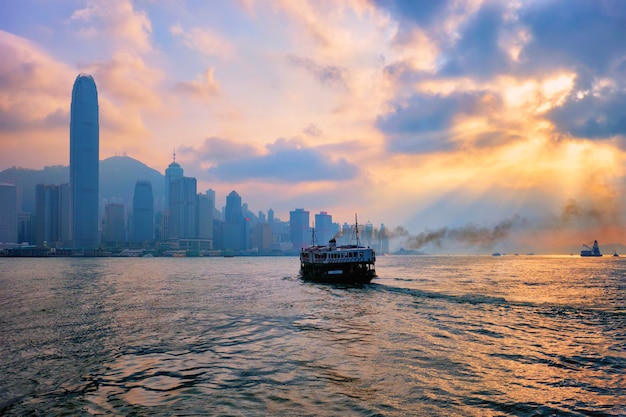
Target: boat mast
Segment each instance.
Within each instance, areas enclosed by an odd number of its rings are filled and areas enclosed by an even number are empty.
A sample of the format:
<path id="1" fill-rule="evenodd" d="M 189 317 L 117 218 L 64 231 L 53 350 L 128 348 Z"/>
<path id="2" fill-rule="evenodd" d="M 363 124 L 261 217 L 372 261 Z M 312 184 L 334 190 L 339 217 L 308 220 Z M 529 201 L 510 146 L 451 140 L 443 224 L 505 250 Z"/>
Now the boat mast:
<path id="1" fill-rule="evenodd" d="M 311 246 L 315 246 L 318 245 L 317 239 L 315 233 L 315 226 L 311 228 L 312 235 L 311 236 Z"/>
<path id="2" fill-rule="evenodd" d="M 358 221 L 357 217 L 357 213 L 355 213 L 355 228 L 356 242 L 356 246 L 360 246 L 359 238 Z"/>

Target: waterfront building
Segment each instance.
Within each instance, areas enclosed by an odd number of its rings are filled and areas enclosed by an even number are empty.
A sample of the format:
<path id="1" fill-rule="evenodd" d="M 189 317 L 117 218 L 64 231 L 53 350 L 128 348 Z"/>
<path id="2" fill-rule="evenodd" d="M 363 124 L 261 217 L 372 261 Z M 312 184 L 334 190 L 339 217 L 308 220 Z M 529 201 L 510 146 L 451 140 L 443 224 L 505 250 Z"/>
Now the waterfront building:
<path id="1" fill-rule="evenodd" d="M 198 218 L 197 222 L 198 226 L 198 239 L 213 239 L 213 222 L 214 200 L 208 193 L 206 194 L 198 194 Z"/>
<path id="2" fill-rule="evenodd" d="M 273 242 L 273 237 L 272 230 L 271 226 L 267 223 L 257 223 L 252 230 L 251 235 L 251 246 L 254 248 L 258 248 L 259 251 L 265 251 L 269 250 L 272 246 Z"/>
<path id="3" fill-rule="evenodd" d="M 188 177 L 174 178 L 170 184 L 170 205 L 169 222 L 170 226 L 169 231 L 169 238 L 185 239 L 192 238 L 197 238 L 197 183 L 196 178 Z"/>
<path id="4" fill-rule="evenodd" d="M 59 247 L 66 247 L 71 245 L 70 232 L 71 214 L 70 207 L 70 195 L 69 184 L 54 185 L 46 184 L 37 184 L 35 191 L 35 210 L 34 243 L 39 246 Z"/>
<path id="5" fill-rule="evenodd" d="M 165 209 L 162 213 L 162 214 L 160 222 L 160 240 L 161 242 L 165 242 L 169 240 L 170 236 L 170 211 L 169 209 Z"/>
<path id="6" fill-rule="evenodd" d="M 334 234 L 333 228 L 332 215 L 329 215 L 326 211 L 322 211 L 315 215 L 315 234 L 318 244 L 323 245 L 328 244 L 328 241 L 332 239 L 335 233 Z"/>
<path id="7" fill-rule="evenodd" d="M 17 229 L 18 222 L 17 217 L 18 213 L 17 202 L 17 189 L 16 185 L 4 182 L 0 182 L 0 242 L 7 243 L 17 243 L 18 234 Z"/>
<path id="8" fill-rule="evenodd" d="M 365 225 L 362 235 L 360 236 L 362 240 L 361 243 L 362 244 L 368 247 L 372 247 L 374 236 L 374 229 L 372 223 L 368 221 Z"/>
<path id="9" fill-rule="evenodd" d="M 99 189 L 99 130 L 98 97 L 95 81 L 91 75 L 79 74 L 73 84 L 70 114 L 70 168 L 71 234 L 75 248 L 95 248 L 98 244 L 98 211 Z"/>
<path id="10" fill-rule="evenodd" d="M 17 243 L 34 243 L 34 238 L 33 225 L 34 223 L 32 214 L 28 212 L 18 212 L 18 234 Z"/>
<path id="11" fill-rule="evenodd" d="M 184 175 L 183 168 L 177 163 L 175 159 L 176 155 L 174 151 L 173 156 L 173 161 L 168 167 L 165 171 L 165 209 L 170 209 L 170 185 L 173 180 L 182 178 Z"/>
<path id="12" fill-rule="evenodd" d="M 347 245 L 351 243 L 353 232 L 353 226 L 352 226 L 346 222 L 344 222 L 341 229 L 341 233 L 338 239 L 338 244 L 345 245 Z"/>
<path id="13" fill-rule="evenodd" d="M 118 203 L 110 203 L 105 205 L 105 209 L 103 231 L 105 245 L 109 247 L 123 247 L 125 242 L 125 205 Z"/>
<path id="14" fill-rule="evenodd" d="M 133 216 L 132 241 L 137 243 L 150 242 L 154 240 L 154 202 L 152 188 L 150 181 L 136 181 L 133 202 Z"/>
<path id="15" fill-rule="evenodd" d="M 379 234 L 380 234 L 380 254 L 389 253 L 389 237 L 385 227 L 384 224 L 381 223 Z"/>
<path id="16" fill-rule="evenodd" d="M 238 193 L 234 190 L 226 197 L 225 216 L 225 222 L 232 224 L 238 224 L 242 223 L 243 219 L 243 215 L 242 200 Z"/>
<path id="17" fill-rule="evenodd" d="M 240 250 L 247 249 L 245 234 L 246 234 L 243 213 L 242 200 L 238 193 L 233 190 L 226 198 L 226 205 L 224 211 L 224 222 L 222 226 L 222 248 L 228 250 Z"/>
<path id="18" fill-rule="evenodd" d="M 311 235 L 309 213 L 302 208 L 297 208 L 293 211 L 290 211 L 290 239 L 293 245 L 293 250 L 298 250 L 304 247 L 310 246 L 311 240 Z"/>

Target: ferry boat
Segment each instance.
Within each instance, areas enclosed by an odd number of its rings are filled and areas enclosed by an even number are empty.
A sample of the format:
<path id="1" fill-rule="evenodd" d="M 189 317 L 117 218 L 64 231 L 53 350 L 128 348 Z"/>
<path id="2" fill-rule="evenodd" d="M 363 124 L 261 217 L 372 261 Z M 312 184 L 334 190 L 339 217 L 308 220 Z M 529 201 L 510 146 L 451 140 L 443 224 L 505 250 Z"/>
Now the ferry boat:
<path id="1" fill-rule="evenodd" d="M 302 248 L 300 254 L 300 262 L 301 266 L 300 273 L 303 280 L 324 283 L 351 284 L 368 284 L 376 276 L 375 263 L 376 258 L 374 249 L 360 245 L 358 235 L 358 222 L 355 223 L 356 244 L 343 245 L 337 246 L 336 238 L 331 239 L 327 245 L 314 245 L 315 241 L 314 229 L 312 233 L 312 241 L 313 245 L 307 248 Z"/>
<path id="2" fill-rule="evenodd" d="M 581 257 L 602 257 L 597 240 L 594 240 L 593 247 L 590 247 L 584 244 L 582 245 L 587 249 L 583 249 L 580 254 Z"/>

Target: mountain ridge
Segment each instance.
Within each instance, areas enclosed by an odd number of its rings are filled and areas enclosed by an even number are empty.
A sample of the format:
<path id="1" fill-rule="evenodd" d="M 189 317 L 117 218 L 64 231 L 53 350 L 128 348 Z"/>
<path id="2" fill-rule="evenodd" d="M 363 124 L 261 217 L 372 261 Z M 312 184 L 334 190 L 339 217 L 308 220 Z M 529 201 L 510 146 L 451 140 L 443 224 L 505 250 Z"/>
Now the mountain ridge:
<path id="1" fill-rule="evenodd" d="M 136 180 L 147 180 L 151 182 L 156 210 L 160 210 L 164 203 L 164 175 L 140 161 L 128 156 L 113 156 L 100 161 L 99 168 L 99 192 L 101 201 L 120 203 L 131 206 Z M 69 166 L 54 165 L 47 166 L 40 170 L 18 167 L 13 167 L 0 171 L 0 182 L 15 183 L 18 187 L 18 211 L 34 213 L 35 203 L 35 189 L 37 184 L 50 184 L 57 185 L 69 182 Z"/>

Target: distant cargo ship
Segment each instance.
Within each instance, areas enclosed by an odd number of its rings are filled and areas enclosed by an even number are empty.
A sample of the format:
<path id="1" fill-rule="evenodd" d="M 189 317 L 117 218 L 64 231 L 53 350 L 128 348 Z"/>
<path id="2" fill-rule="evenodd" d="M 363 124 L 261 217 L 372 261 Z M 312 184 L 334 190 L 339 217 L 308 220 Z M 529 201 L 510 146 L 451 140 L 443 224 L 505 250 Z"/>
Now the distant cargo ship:
<path id="1" fill-rule="evenodd" d="M 588 246 L 584 244 L 582 245 L 587 249 L 583 249 L 580 254 L 580 256 L 585 257 L 601 257 L 602 255 L 600 251 L 599 246 L 597 240 L 594 240 L 593 246 L 591 247 Z"/>

